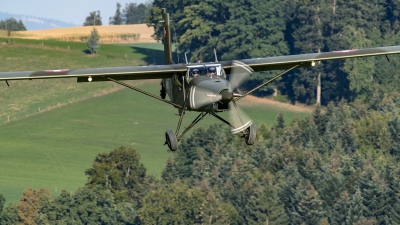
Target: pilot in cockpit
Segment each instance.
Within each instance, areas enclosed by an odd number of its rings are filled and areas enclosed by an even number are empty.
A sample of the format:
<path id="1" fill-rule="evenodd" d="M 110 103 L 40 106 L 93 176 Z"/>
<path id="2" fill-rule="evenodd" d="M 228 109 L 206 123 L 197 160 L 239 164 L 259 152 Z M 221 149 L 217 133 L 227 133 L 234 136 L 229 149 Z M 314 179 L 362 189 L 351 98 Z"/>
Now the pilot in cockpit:
<path id="1" fill-rule="evenodd" d="M 198 77 L 199 75 L 199 70 L 197 69 L 193 69 L 192 73 L 194 78 Z"/>
<path id="2" fill-rule="evenodd" d="M 208 70 L 208 72 L 210 76 L 214 76 L 216 72 L 216 68 L 214 67 L 209 67 Z"/>

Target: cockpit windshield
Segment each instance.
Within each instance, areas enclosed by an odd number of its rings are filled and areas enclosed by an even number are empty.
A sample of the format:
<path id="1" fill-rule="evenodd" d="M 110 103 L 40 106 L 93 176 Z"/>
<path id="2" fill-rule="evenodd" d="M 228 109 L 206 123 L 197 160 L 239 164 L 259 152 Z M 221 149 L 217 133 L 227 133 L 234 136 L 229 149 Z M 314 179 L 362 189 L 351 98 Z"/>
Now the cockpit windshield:
<path id="1" fill-rule="evenodd" d="M 207 74 L 206 69 L 204 65 L 199 65 L 197 66 L 192 66 L 188 68 L 189 77 L 191 78 L 195 78 L 201 76 L 203 76 Z"/>
<path id="2" fill-rule="evenodd" d="M 187 77 L 190 79 L 203 76 L 221 76 L 225 77 L 225 73 L 221 65 L 219 64 L 209 64 L 207 65 L 200 65 L 188 66 Z"/>
<path id="3" fill-rule="evenodd" d="M 213 75 L 221 76 L 225 76 L 225 74 L 223 70 L 221 65 L 219 64 L 213 64 L 209 65 L 206 65 L 207 73 L 208 75 L 215 76 Z"/>

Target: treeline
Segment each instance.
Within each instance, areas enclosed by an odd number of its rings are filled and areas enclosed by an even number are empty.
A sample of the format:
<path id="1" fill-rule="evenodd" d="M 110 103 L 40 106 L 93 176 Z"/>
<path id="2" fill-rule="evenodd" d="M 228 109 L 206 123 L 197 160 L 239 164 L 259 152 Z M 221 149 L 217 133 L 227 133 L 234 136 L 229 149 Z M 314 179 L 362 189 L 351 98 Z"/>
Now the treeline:
<path id="1" fill-rule="evenodd" d="M 0 30 L 13 31 L 23 31 L 27 30 L 22 21 L 20 20 L 18 21 L 14 18 L 10 18 L 5 20 L 0 20 Z"/>
<path id="2" fill-rule="evenodd" d="M 195 130 L 191 136 L 183 140 L 176 154 L 167 161 L 160 180 L 146 174 L 146 169 L 140 162 L 140 158 L 134 149 L 121 147 L 110 152 L 99 154 L 95 159 L 92 167 L 84 171 L 88 177 L 86 185 L 74 192 L 62 191 L 61 196 L 51 197 L 46 190 L 26 190 L 19 203 L 4 206 L 5 199 L 0 194 L 0 224 L 206 224 L 364 224 L 400 224 L 400 118 L 398 111 L 400 104 L 400 95 L 396 94 L 391 97 L 374 96 L 368 105 L 359 103 L 347 104 L 343 102 L 328 105 L 325 109 L 318 108 L 305 119 L 296 118 L 287 123 L 281 113 L 272 127 L 259 126 L 257 144 L 248 147 L 239 136 L 231 135 L 227 126 L 215 125 Z"/>
<path id="3" fill-rule="evenodd" d="M 112 25 L 135 24 L 141 24 L 145 23 L 146 19 L 150 14 L 150 11 L 152 6 L 150 2 L 137 4 L 138 3 L 126 3 L 124 8 L 121 11 L 121 4 L 117 2 L 116 5 L 117 8 L 114 16 L 109 18 L 109 24 Z M 94 11 L 89 13 L 89 16 L 87 16 L 82 26 L 92 26 L 96 25 L 99 26 L 103 25 L 102 18 L 99 11 Z"/>
<path id="4" fill-rule="evenodd" d="M 127 3 L 121 13 L 121 5 L 120 3 L 116 3 L 117 8 L 114 16 L 109 18 L 109 24 L 111 25 L 132 24 L 140 24 L 145 23 L 146 18 L 150 15 L 151 4 L 152 3 L 148 2 L 144 4 L 142 3 L 139 4 L 135 3 Z"/>
<path id="5" fill-rule="evenodd" d="M 158 40 L 162 40 L 163 34 L 162 24 L 158 22 L 161 18 L 161 8 L 166 8 L 171 15 L 173 30 L 172 38 L 177 47 L 177 51 L 181 53 L 187 52 L 192 62 L 200 58 L 204 61 L 214 61 L 213 49 L 216 48 L 219 59 L 225 60 L 264 57 L 294 54 L 312 53 L 350 49 L 355 49 L 399 44 L 399 16 L 400 6 L 397 0 L 368 0 L 364 1 L 352 0 L 273 0 L 225 1 L 221 0 L 209 1 L 189 0 L 185 1 L 175 0 L 168 1 L 160 0 L 154 0 L 151 15 L 147 21 L 149 26 L 154 26 L 155 32 L 154 37 Z M 359 99 L 365 102 L 372 97 L 375 92 L 382 94 L 389 94 L 393 91 L 400 91 L 398 68 L 400 64 L 400 56 L 390 56 L 390 64 L 384 56 L 380 57 L 323 62 L 315 67 L 306 69 L 297 69 L 289 74 L 279 81 L 259 91 L 257 95 L 267 95 L 272 93 L 274 88 L 278 88 L 282 100 L 285 96 L 292 102 L 298 101 L 309 104 L 319 102 L 326 105 L 331 101 L 337 101 L 344 99 L 352 101 Z M 274 71 L 255 74 L 244 88 L 248 89 L 253 85 L 269 78 L 279 72 Z M 322 87 L 322 93 L 317 97 L 317 87 L 320 83 Z"/>

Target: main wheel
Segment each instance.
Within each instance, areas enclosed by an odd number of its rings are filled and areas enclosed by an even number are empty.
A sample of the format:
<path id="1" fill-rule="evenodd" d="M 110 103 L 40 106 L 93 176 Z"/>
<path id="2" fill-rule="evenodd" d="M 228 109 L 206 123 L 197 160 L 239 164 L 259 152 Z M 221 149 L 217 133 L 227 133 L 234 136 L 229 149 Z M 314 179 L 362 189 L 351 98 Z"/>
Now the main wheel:
<path id="1" fill-rule="evenodd" d="M 253 124 L 252 124 L 246 129 L 245 140 L 247 145 L 253 145 L 255 143 L 256 139 L 256 126 Z"/>
<path id="2" fill-rule="evenodd" d="M 176 151 L 178 147 L 178 146 L 177 138 L 173 130 L 169 129 L 170 130 L 167 130 L 165 134 L 166 138 L 166 142 L 168 146 L 171 151 Z"/>

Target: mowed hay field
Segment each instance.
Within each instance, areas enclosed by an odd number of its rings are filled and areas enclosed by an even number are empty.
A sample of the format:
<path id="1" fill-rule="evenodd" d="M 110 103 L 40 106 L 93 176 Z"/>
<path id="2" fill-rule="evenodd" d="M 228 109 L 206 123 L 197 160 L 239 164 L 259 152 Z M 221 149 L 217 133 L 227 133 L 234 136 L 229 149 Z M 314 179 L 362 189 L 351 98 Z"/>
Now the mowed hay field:
<path id="1" fill-rule="evenodd" d="M 149 27 L 145 24 L 135 24 L 131 25 L 125 25 L 111 26 L 113 25 L 95 26 L 100 36 L 100 43 L 151 43 L 158 42 L 151 37 L 154 32 L 154 28 Z M 36 30 L 24 31 L 12 32 L 12 36 L 21 38 L 36 39 L 46 40 L 51 39 L 51 40 L 68 41 L 84 42 L 86 39 L 83 37 L 88 37 L 93 29 L 93 26 L 78 26 L 80 27 L 58 28 L 42 30 Z"/>

